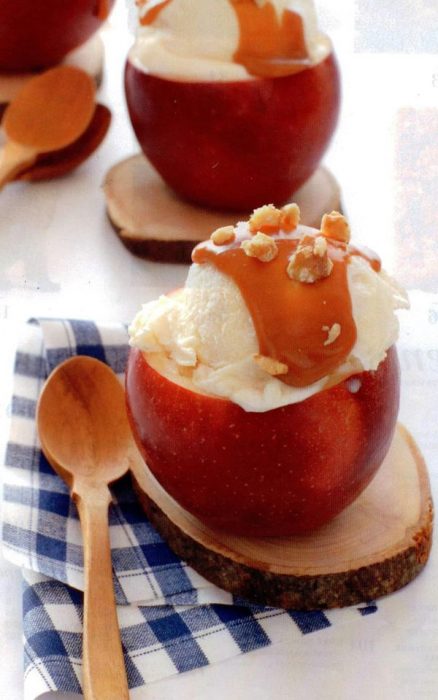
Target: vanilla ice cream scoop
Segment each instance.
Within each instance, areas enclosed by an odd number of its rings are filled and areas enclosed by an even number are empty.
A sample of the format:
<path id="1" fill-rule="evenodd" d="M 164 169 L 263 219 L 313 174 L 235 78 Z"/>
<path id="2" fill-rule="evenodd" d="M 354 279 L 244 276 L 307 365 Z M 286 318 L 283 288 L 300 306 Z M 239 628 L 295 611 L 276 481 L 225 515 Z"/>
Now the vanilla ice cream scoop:
<path id="1" fill-rule="evenodd" d="M 298 208 L 290 205 L 280 210 L 270 206 L 256 211 L 250 220 L 214 233 L 211 240 L 197 247 L 184 289 L 144 305 L 130 326 L 130 344 L 147 353 L 147 362 L 167 378 L 194 391 L 228 399 L 249 411 L 265 411 L 301 401 L 362 371 L 376 370 L 399 335 L 395 310 L 409 306 L 406 294 L 380 267 L 380 260 L 369 251 L 363 251 L 349 244 L 348 226 L 343 216 L 335 213 L 324 218 L 321 231 L 298 225 Z M 358 390 L 355 377 L 350 390 Z"/>
<path id="2" fill-rule="evenodd" d="M 331 49 L 330 41 L 319 32 L 313 0 L 203 0 L 197 3 L 190 0 L 144 0 L 139 2 L 140 29 L 135 44 L 130 53 L 130 61 L 140 69 L 158 76 L 178 80 L 219 80 L 232 81 L 264 76 L 287 75 L 311 66 L 325 59 Z"/>

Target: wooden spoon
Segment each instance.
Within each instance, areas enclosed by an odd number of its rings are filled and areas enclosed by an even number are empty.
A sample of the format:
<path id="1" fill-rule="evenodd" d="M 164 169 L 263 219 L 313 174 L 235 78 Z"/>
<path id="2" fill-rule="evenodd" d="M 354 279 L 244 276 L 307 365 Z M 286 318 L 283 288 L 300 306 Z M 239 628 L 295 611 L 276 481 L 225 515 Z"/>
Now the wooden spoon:
<path id="1" fill-rule="evenodd" d="M 84 693 L 86 700 L 127 700 L 129 695 L 117 617 L 112 580 L 112 570 L 108 523 L 108 508 L 112 498 L 108 485 L 125 474 L 140 458 L 130 430 L 125 407 L 124 389 L 111 369 L 105 364 L 87 356 L 76 356 L 59 365 L 48 378 L 40 397 L 37 410 L 37 424 L 43 452 L 54 469 L 67 483 L 78 509 L 83 534 L 85 578 L 83 659 L 83 679 Z"/>
<path id="2" fill-rule="evenodd" d="M 2 125 L 7 141 L 0 153 L 0 189 L 21 171 L 34 163 L 40 153 L 48 153 L 64 148 L 78 139 L 87 128 L 95 112 L 95 86 L 91 77 L 83 71 L 72 66 L 61 66 L 45 72 L 27 82 L 7 108 L 3 117 Z"/>

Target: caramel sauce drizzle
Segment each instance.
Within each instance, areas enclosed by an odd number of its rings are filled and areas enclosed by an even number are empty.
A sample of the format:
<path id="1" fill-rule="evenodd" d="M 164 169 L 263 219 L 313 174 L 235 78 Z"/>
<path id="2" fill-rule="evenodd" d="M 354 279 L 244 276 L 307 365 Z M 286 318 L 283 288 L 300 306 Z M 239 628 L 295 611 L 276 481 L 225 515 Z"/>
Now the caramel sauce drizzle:
<path id="1" fill-rule="evenodd" d="M 333 374 L 349 355 L 356 341 L 357 336 L 347 278 L 347 264 L 351 255 L 360 255 L 378 268 L 379 262 L 366 257 L 359 249 L 331 240 L 327 240 L 329 256 L 334 264 L 330 275 L 311 284 L 302 283 L 289 278 L 286 271 L 290 257 L 295 251 L 300 241 L 296 238 L 279 238 L 274 236 L 278 249 L 278 256 L 268 264 L 247 256 L 237 242 L 222 252 L 217 253 L 208 246 L 198 246 L 193 253 L 193 262 L 200 264 L 211 263 L 220 271 L 230 277 L 238 286 L 251 315 L 259 343 L 259 353 L 288 365 L 289 372 L 277 378 L 289 385 L 297 387 L 307 386 L 328 375 Z M 335 323 L 340 324 L 341 332 L 334 342 L 324 345 L 327 338 L 327 328 L 331 328 Z"/>
<path id="2" fill-rule="evenodd" d="M 240 36 L 239 45 L 233 57 L 235 62 L 244 66 L 250 74 L 262 77 L 279 77 L 287 75 L 303 70 L 303 62 L 308 61 L 309 57 L 304 36 L 304 30 L 302 18 L 298 13 L 285 9 L 280 19 L 272 2 L 267 2 L 261 7 L 253 0 L 230 0 L 236 13 L 240 30 Z"/>
<path id="3" fill-rule="evenodd" d="M 165 8 L 168 5 L 173 1 L 171 0 L 163 0 L 155 5 L 149 10 L 146 13 L 140 20 L 140 25 L 151 25 L 156 20 L 159 15 Z M 146 0 L 136 0 L 138 6 L 142 6 Z"/>
<path id="4" fill-rule="evenodd" d="M 110 11 L 109 2 L 109 0 L 97 0 L 97 4 L 96 13 L 97 18 L 101 20 L 105 20 L 108 16 Z"/>
<path id="5" fill-rule="evenodd" d="M 280 19 L 272 2 L 267 1 L 263 6 L 259 6 L 255 0 L 228 0 L 235 11 L 239 26 L 239 45 L 233 56 L 234 61 L 244 66 L 250 74 L 260 77 L 279 77 L 292 74 L 300 71 L 308 66 L 309 56 L 305 42 L 303 22 L 301 17 L 298 13 L 285 9 Z M 163 0 L 152 7 L 140 20 L 141 25 L 151 25 L 165 8 L 173 0 Z M 145 0 L 137 0 L 137 4 L 142 5 Z"/>

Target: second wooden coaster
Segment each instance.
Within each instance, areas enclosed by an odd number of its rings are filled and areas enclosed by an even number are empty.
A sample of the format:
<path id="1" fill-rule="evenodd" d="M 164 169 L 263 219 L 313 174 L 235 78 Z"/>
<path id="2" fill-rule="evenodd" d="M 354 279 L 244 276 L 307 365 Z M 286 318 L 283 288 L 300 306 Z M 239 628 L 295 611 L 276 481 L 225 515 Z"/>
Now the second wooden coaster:
<path id="1" fill-rule="evenodd" d="M 239 537 L 210 529 L 178 505 L 161 487 L 146 466 L 133 474 L 134 486 L 147 516 L 177 555 L 186 561 L 203 576 L 225 590 L 259 604 L 305 610 L 341 607 L 375 599 L 403 587 L 418 575 L 427 562 L 432 540 L 433 508 L 427 469 L 416 445 L 407 430 L 398 425 L 389 454 L 372 482 L 356 501 L 327 526 L 306 536 L 279 538 L 261 538 Z"/>
<path id="2" fill-rule="evenodd" d="M 167 186 L 141 153 L 121 161 L 112 167 L 105 178 L 104 189 L 109 218 L 124 245 L 134 254 L 162 262 L 190 263 L 193 246 L 207 238 L 217 228 L 248 219 L 251 212 L 224 212 L 205 209 L 181 199 Z M 340 189 L 333 175 L 325 168 L 321 166 L 292 199 L 300 206 L 302 224 L 319 228 L 323 213 L 340 209 Z"/>

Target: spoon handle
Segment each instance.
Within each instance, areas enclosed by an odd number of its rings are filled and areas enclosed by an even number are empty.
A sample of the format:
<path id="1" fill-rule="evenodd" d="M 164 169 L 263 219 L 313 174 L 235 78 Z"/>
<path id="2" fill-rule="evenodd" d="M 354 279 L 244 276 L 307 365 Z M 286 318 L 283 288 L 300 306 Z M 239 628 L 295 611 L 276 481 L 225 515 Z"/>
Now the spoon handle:
<path id="1" fill-rule="evenodd" d="M 75 488 L 74 496 L 78 509 L 82 530 L 84 549 L 85 584 L 84 603 L 83 668 L 83 691 L 86 700 L 129 700 L 129 695 L 112 579 L 112 570 L 108 520 L 108 509 L 112 498 L 107 486 L 98 486 L 94 489 L 87 484 L 80 488 Z"/>
<path id="2" fill-rule="evenodd" d="M 13 180 L 16 175 L 24 169 L 34 163 L 38 155 L 35 149 L 27 147 L 13 141 L 7 141 L 0 151 L 0 191 L 4 185 Z"/>

